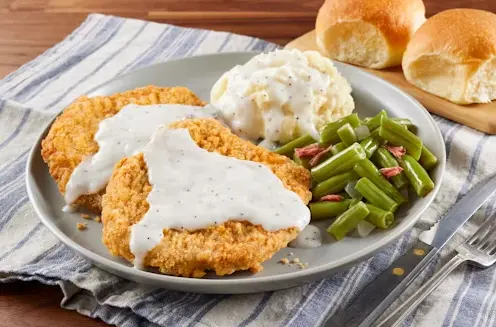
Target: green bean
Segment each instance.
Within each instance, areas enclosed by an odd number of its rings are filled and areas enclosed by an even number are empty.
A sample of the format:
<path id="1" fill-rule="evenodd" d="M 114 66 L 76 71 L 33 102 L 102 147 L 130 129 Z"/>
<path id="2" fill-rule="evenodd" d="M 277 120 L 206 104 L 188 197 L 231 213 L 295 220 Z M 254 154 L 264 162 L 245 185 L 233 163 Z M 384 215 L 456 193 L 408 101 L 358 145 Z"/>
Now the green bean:
<path id="1" fill-rule="evenodd" d="M 297 148 L 301 148 L 314 143 L 317 141 L 313 139 L 313 137 L 308 134 L 305 134 L 293 140 L 274 150 L 274 152 L 283 155 L 287 156 L 291 158 L 293 155 L 295 149 Z"/>
<path id="2" fill-rule="evenodd" d="M 356 228 L 359 222 L 366 218 L 369 213 L 367 206 L 361 201 L 356 204 L 340 215 L 327 229 L 328 234 L 332 236 L 339 241 L 351 231 Z"/>
<path id="3" fill-rule="evenodd" d="M 371 158 L 374 163 L 381 168 L 400 167 L 397 161 L 391 153 L 386 149 L 381 147 L 377 150 Z M 404 172 L 399 173 L 401 174 L 391 177 L 391 181 L 393 185 L 399 189 L 406 187 L 409 184 L 405 176 Z"/>
<path id="4" fill-rule="evenodd" d="M 409 118 L 391 118 L 393 121 L 414 133 L 416 129 L 416 127 Z"/>
<path id="5" fill-rule="evenodd" d="M 318 183 L 315 179 L 311 178 L 310 188 L 313 189 Z"/>
<path id="6" fill-rule="evenodd" d="M 319 147 L 326 148 L 330 147 L 331 145 L 332 147 L 332 144 L 327 142 L 323 142 L 319 141 L 318 143 Z"/>
<path id="7" fill-rule="evenodd" d="M 311 169 L 311 174 L 313 178 L 319 182 L 321 182 L 331 177 L 350 170 L 359 161 L 365 158 L 366 154 L 362 147 L 358 143 L 354 143 L 354 144 L 323 162 Z"/>
<path id="8" fill-rule="evenodd" d="M 418 196 L 425 197 L 434 187 L 434 183 L 424 168 L 411 156 L 405 155 L 399 162 L 405 173 L 410 183 L 413 187 Z"/>
<path id="9" fill-rule="evenodd" d="M 293 161 L 307 169 L 309 169 L 311 168 L 310 163 L 311 158 L 307 157 L 302 157 L 304 158 L 299 157 L 295 152 L 293 155 Z"/>
<path id="10" fill-rule="evenodd" d="M 387 113 L 386 114 L 385 110 L 381 110 L 376 116 L 372 117 L 371 117 L 365 121 L 365 124 L 369 129 L 371 131 L 379 127 L 384 119 L 388 118 Z"/>
<path id="11" fill-rule="evenodd" d="M 360 125 L 360 120 L 357 114 L 351 114 L 340 119 L 334 122 L 332 122 L 324 126 L 323 130 L 321 132 L 321 142 L 334 144 L 339 142 L 339 136 L 337 133 L 338 129 L 345 124 L 348 123 L 355 128 Z"/>
<path id="12" fill-rule="evenodd" d="M 393 223 L 394 219 L 394 215 L 390 212 L 379 208 L 370 204 L 365 204 L 369 210 L 369 214 L 366 218 L 367 221 L 382 229 L 386 229 L 387 228 Z"/>
<path id="13" fill-rule="evenodd" d="M 387 142 L 380 136 L 379 132 L 379 128 L 377 128 L 372 131 L 371 132 L 370 137 L 372 137 L 379 141 L 380 145 L 383 145 Z"/>
<path id="14" fill-rule="evenodd" d="M 349 181 L 358 179 L 358 175 L 352 170 L 335 176 L 334 176 L 317 184 L 312 190 L 313 198 L 315 199 L 319 199 L 323 196 L 329 194 L 334 194 L 342 191 L 349 182 Z"/>
<path id="15" fill-rule="evenodd" d="M 350 203 L 349 207 L 351 207 L 355 205 L 360 202 L 361 202 L 361 199 L 351 199 L 351 203 Z"/>
<path id="16" fill-rule="evenodd" d="M 406 202 L 405 197 L 384 177 L 373 163 L 369 159 L 365 159 L 358 162 L 354 167 L 355 172 L 362 177 L 366 177 L 376 185 L 380 189 L 397 203 L 400 204 Z"/>
<path id="17" fill-rule="evenodd" d="M 384 119 L 380 128 L 379 129 L 379 135 L 392 144 L 405 147 L 409 154 L 417 160 L 420 158 L 422 147 L 422 140 L 412 133 L 390 119 Z"/>
<path id="18" fill-rule="evenodd" d="M 335 155 L 340 152 L 347 148 L 347 146 L 342 142 L 341 142 L 332 146 L 330 151 L 331 151 L 332 154 Z"/>
<path id="19" fill-rule="evenodd" d="M 419 160 L 419 163 L 428 171 L 434 168 L 437 164 L 438 160 L 436 156 L 424 145 L 422 148 L 422 151 L 421 156 Z"/>
<path id="20" fill-rule="evenodd" d="M 318 202 L 310 203 L 309 206 L 311 214 L 311 220 L 318 220 L 325 219 L 338 216 L 347 210 L 352 200 L 346 199 L 339 202 L 331 202 L 327 201 L 323 202 Z"/>
<path id="21" fill-rule="evenodd" d="M 351 199 L 350 195 L 348 193 L 344 192 L 338 192 L 340 193 L 336 193 L 341 196 L 345 199 Z"/>
<path id="22" fill-rule="evenodd" d="M 358 139 L 354 129 L 349 123 L 345 124 L 339 128 L 337 132 L 342 142 L 347 146 L 349 146 L 358 141 Z"/>
<path id="23" fill-rule="evenodd" d="M 357 183 L 355 187 L 356 190 L 363 195 L 366 200 L 370 203 L 382 209 L 393 212 L 398 208 L 398 204 L 385 193 L 371 181 L 366 177 L 362 177 Z"/>
<path id="24" fill-rule="evenodd" d="M 371 135 L 361 141 L 360 144 L 363 148 L 366 154 L 366 157 L 369 158 L 372 156 L 375 151 L 379 148 L 380 144 L 379 140 Z"/>

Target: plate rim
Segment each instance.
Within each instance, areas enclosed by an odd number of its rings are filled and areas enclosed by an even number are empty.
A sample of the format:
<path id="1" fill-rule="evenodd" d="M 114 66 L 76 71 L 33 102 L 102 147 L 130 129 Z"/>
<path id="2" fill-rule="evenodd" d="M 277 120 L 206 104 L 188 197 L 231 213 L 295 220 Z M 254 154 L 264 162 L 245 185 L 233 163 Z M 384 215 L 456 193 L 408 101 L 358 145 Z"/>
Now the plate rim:
<path id="1" fill-rule="evenodd" d="M 383 238 L 372 246 L 358 251 L 347 257 L 319 266 L 273 276 L 266 276 L 250 278 L 230 279 L 213 279 L 191 278 L 161 274 L 136 269 L 106 258 L 76 243 L 52 222 L 50 218 L 42 212 L 40 205 L 35 199 L 30 179 L 32 177 L 30 173 L 34 158 L 38 154 L 37 149 L 41 148 L 41 142 L 48 132 L 54 121 L 64 110 L 60 110 L 47 124 L 40 133 L 30 151 L 25 168 L 25 183 L 29 199 L 36 213 L 43 224 L 61 241 L 67 246 L 80 254 L 102 269 L 109 268 L 114 275 L 118 271 L 141 280 L 152 279 L 154 284 L 161 282 L 166 287 L 170 285 L 182 286 L 189 284 L 188 286 L 225 286 L 235 284 L 243 287 L 269 283 L 275 281 L 279 283 L 295 281 L 302 278 L 310 279 L 316 276 L 328 276 L 332 274 L 332 270 L 352 265 L 365 260 L 403 235 L 414 226 L 426 209 L 430 206 L 437 195 L 444 177 L 447 159 L 445 146 L 441 147 L 441 154 L 439 162 L 439 180 L 432 192 L 433 194 L 420 211 L 401 228 L 389 234 L 385 234 Z M 149 69 L 153 67 L 179 61 L 184 61 L 215 56 L 228 56 L 255 55 L 261 52 L 247 51 L 231 52 L 206 54 L 174 59 L 150 65 L 109 79 L 85 92 L 90 97 L 97 90 L 114 81 L 136 73 L 142 70 Z M 429 112 L 416 100 L 391 83 L 351 65 L 332 60 L 339 70 L 340 65 L 350 66 L 388 88 L 400 93 L 429 118 L 429 122 L 439 140 L 445 145 L 440 129 Z M 216 293 L 214 292 L 202 292 L 206 293 Z M 130 279 L 119 274 L 122 277 Z"/>

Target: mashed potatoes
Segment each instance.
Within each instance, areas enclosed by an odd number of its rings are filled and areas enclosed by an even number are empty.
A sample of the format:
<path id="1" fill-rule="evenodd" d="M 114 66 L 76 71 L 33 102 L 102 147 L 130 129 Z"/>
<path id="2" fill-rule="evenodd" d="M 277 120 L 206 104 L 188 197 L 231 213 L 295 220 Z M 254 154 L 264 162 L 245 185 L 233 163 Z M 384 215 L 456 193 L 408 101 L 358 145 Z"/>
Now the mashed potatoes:
<path id="1" fill-rule="evenodd" d="M 354 108 L 350 85 L 339 73 L 330 59 L 324 57 L 317 52 L 311 51 L 303 52 L 296 50 L 280 50 L 270 53 L 257 55 L 245 64 L 236 66 L 226 73 L 216 82 L 211 91 L 211 104 L 219 108 L 224 118 L 235 133 L 252 140 L 263 138 L 267 140 L 285 143 L 304 133 L 310 133 L 315 139 L 319 139 L 319 131 L 325 124 L 350 114 Z"/>

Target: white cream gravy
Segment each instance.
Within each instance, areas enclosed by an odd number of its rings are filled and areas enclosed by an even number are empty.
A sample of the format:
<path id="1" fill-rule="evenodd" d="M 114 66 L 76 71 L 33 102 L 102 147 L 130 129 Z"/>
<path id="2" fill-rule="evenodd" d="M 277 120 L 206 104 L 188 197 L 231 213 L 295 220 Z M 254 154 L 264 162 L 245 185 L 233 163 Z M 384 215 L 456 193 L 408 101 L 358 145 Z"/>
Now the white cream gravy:
<path id="1" fill-rule="evenodd" d="M 84 194 L 93 194 L 98 192 L 106 186 L 111 176 L 115 164 L 121 159 L 132 155 L 142 150 L 158 127 L 163 124 L 168 125 L 172 122 L 188 118 L 209 117 L 215 116 L 216 109 L 210 106 L 204 107 L 170 104 L 142 106 L 131 104 L 121 109 L 117 114 L 100 122 L 98 130 L 94 138 L 99 146 L 98 152 L 93 155 L 85 157 L 73 172 L 66 186 L 65 200 L 67 204 L 72 204 L 80 196 Z"/>
<path id="2" fill-rule="evenodd" d="M 147 198 L 150 208 L 140 222 L 131 227 L 130 250 L 135 255 L 134 266 L 142 269 L 143 260 L 147 253 L 159 243 L 163 236 L 163 229 L 179 229 L 196 230 L 223 223 L 229 220 L 243 220 L 261 226 L 268 232 L 293 227 L 303 230 L 310 220 L 310 211 L 297 194 L 286 189 L 280 179 L 267 167 L 260 163 L 223 156 L 219 154 L 207 151 L 197 146 L 186 129 L 169 129 L 162 127 L 157 130 L 150 143 L 142 150 L 148 169 L 148 175 L 152 189 Z"/>
<path id="3" fill-rule="evenodd" d="M 314 248 L 322 246 L 322 238 L 320 230 L 316 226 L 312 225 L 307 225 L 298 235 L 296 238 L 289 243 L 289 246 L 293 248 Z"/>

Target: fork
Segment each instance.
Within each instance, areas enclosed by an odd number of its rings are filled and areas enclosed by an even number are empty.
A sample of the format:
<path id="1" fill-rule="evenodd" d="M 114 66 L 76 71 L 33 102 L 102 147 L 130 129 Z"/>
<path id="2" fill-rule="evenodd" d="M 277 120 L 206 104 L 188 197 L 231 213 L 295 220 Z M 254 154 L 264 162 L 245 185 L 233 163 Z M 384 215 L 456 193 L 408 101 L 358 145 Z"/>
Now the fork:
<path id="1" fill-rule="evenodd" d="M 484 223 L 468 240 L 456 248 L 457 254 L 412 295 L 389 315 L 378 323 L 375 327 L 396 327 L 400 326 L 405 318 L 415 310 L 418 305 L 422 303 L 425 298 L 434 291 L 447 276 L 457 267 L 464 262 L 468 262 L 469 264 L 485 268 L 489 267 L 496 262 L 496 219 L 487 219 Z"/>

